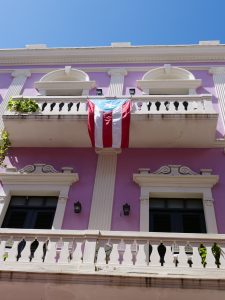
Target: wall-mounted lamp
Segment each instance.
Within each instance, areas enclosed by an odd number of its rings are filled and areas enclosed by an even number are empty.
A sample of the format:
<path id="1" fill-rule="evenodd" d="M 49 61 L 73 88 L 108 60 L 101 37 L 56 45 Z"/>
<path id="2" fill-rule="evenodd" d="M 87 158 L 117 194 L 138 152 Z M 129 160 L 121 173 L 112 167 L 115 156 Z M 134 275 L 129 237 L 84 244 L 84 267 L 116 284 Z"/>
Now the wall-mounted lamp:
<path id="1" fill-rule="evenodd" d="M 103 90 L 101 88 L 97 88 L 96 90 L 96 94 L 99 96 L 102 96 L 103 94 Z"/>
<path id="2" fill-rule="evenodd" d="M 130 212 L 130 205 L 127 203 L 126 202 L 123 206 L 123 212 L 124 216 L 129 216 Z"/>
<path id="3" fill-rule="evenodd" d="M 130 88 L 129 91 L 130 95 L 135 95 L 135 91 L 136 93 L 135 88 Z"/>
<path id="4" fill-rule="evenodd" d="M 78 201 L 74 203 L 74 213 L 80 213 L 82 208 L 81 203 Z"/>

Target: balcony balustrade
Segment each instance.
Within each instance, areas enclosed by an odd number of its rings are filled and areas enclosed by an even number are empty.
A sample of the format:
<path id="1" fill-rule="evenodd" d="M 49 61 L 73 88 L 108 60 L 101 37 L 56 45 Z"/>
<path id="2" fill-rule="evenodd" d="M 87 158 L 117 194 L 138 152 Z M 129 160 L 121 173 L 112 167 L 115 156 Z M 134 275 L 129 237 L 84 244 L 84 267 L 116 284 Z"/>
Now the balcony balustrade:
<path id="1" fill-rule="evenodd" d="M 131 98 L 132 104 L 130 134 L 130 147 L 206 147 L 215 146 L 216 138 L 216 129 L 218 116 L 213 107 L 211 95 L 174 95 L 154 96 L 146 95 L 144 96 L 134 96 Z M 36 113 L 24 114 L 6 111 L 3 117 L 5 127 L 9 134 L 13 146 L 17 146 L 70 147 L 89 147 L 91 146 L 87 130 L 87 97 L 79 97 L 37 96 L 31 98 L 37 101 L 40 110 Z M 105 99 L 101 96 L 96 97 L 90 96 L 89 99 Z M 124 96 L 120 98 L 128 98 Z"/>
<path id="2" fill-rule="evenodd" d="M 206 278 L 214 274 L 215 278 L 225 275 L 225 260 L 224 256 L 225 246 L 225 235 L 207 234 L 160 233 L 128 232 L 116 232 L 89 230 L 90 231 L 71 231 L 59 230 L 55 231 L 45 230 L 30 230 L 8 229 L 0 229 L 0 236 L 1 240 L 0 249 L 0 270 L 12 271 L 37 272 L 47 272 L 77 273 L 120 274 L 164 274 L 188 276 L 195 278 Z"/>

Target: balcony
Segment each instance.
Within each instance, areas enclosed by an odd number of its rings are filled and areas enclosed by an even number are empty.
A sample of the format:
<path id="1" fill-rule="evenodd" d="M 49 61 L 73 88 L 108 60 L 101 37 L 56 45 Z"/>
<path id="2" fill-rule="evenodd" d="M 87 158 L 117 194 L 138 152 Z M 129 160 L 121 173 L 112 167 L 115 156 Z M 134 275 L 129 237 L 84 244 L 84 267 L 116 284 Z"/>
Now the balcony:
<path id="1" fill-rule="evenodd" d="M 119 232 L 94 231 L 40 230 L 0 229 L 0 254 L 1 292 L 5 295 L 11 295 L 11 299 L 15 299 L 19 293 L 21 298 L 29 300 L 35 289 L 35 299 L 72 299 L 72 295 L 80 295 L 79 299 L 106 299 L 113 300 L 121 297 L 125 299 L 127 295 L 132 295 L 131 299 L 149 299 L 149 293 L 154 299 L 160 294 L 163 300 L 173 297 L 175 299 L 194 297 L 198 288 L 198 299 L 204 299 L 209 294 L 220 300 L 224 299 L 225 267 L 225 260 L 222 254 L 225 250 L 225 235 L 169 233 Z M 218 258 L 213 257 L 212 248 L 216 246 L 220 249 L 222 255 Z M 199 256 L 199 245 L 206 256 Z"/>
<path id="2" fill-rule="evenodd" d="M 166 95 L 144 96 L 132 96 L 132 104 L 130 134 L 130 147 L 211 147 L 217 145 L 216 137 L 216 130 L 218 115 L 213 108 L 211 95 L 174 95 L 172 96 Z M 25 114 L 20 114 L 6 111 L 3 117 L 5 128 L 9 133 L 12 146 L 18 147 L 91 147 L 87 129 L 87 97 L 69 96 L 39 96 L 31 98 L 37 101 L 40 108 L 39 113 Z M 98 96 L 97 99 L 105 97 Z M 97 97 L 90 96 L 92 99 Z M 128 98 L 124 96 L 120 98 Z"/>
<path id="3" fill-rule="evenodd" d="M 130 275 L 128 274 L 169 275 L 174 276 L 181 275 L 184 277 L 200 278 L 204 279 L 209 278 L 213 275 L 216 279 L 225 275 L 225 261 L 223 254 L 225 250 L 225 235 L 211 234 L 156 233 L 136 232 L 117 232 L 90 230 L 85 231 L 53 230 L 55 231 L 43 230 L 0 229 L 0 236 L 1 240 L 0 249 L 0 270 L 10 271 L 41 272 L 84 273 L 89 272 L 99 274 Z M 218 259 L 214 257 L 212 249 L 213 244 L 220 248 L 221 254 Z M 199 255 L 199 250 L 200 244 L 205 253 L 205 259 Z"/>

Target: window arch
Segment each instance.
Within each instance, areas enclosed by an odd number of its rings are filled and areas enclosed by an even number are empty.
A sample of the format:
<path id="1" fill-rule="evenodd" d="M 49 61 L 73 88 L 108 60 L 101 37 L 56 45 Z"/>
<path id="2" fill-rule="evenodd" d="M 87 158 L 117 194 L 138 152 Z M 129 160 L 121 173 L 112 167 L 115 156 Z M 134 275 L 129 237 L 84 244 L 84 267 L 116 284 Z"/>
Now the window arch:
<path id="1" fill-rule="evenodd" d="M 163 67 L 155 68 L 151 70 L 144 74 L 142 80 L 137 81 L 137 86 L 146 94 L 196 94 L 196 88 L 201 85 L 201 80 L 195 78 L 195 76 L 189 71 L 185 69 L 177 67 L 174 67 L 169 64 L 165 64 Z"/>
<path id="2" fill-rule="evenodd" d="M 75 69 L 70 66 L 67 66 L 63 69 L 55 70 L 50 72 L 45 75 L 37 82 L 35 82 L 35 87 L 39 92 L 40 94 L 50 96 L 75 96 L 88 95 L 89 90 L 95 87 L 95 81 L 90 81 L 88 74 L 81 70 Z"/>

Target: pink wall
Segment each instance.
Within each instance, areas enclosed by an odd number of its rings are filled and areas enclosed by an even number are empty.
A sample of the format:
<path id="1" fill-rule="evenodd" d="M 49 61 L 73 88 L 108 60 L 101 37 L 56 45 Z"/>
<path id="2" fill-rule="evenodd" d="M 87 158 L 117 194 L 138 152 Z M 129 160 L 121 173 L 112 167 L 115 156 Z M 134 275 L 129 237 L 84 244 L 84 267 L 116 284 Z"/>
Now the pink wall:
<path id="1" fill-rule="evenodd" d="M 171 164 L 179 164 L 188 166 L 194 171 L 199 172 L 200 169 L 205 168 L 211 168 L 214 174 L 220 175 L 219 183 L 213 188 L 213 195 L 215 202 L 215 210 L 217 219 L 218 229 L 220 233 L 225 233 L 225 192 L 225 157 L 223 149 L 128 149 L 123 151 L 118 156 L 115 195 L 114 200 L 112 222 L 111 230 L 139 230 L 139 224 L 140 202 L 139 198 L 140 194 L 140 189 L 138 185 L 134 183 L 132 177 L 134 173 L 137 173 L 139 168 L 149 168 L 153 171 L 156 171 L 160 166 Z M 131 214 L 127 217 L 121 215 L 122 205 L 127 201 L 131 206 Z"/>
<path id="2" fill-rule="evenodd" d="M 88 72 L 88 73 L 90 80 L 94 80 L 96 81 L 96 88 L 92 89 L 91 91 L 90 89 L 90 95 L 96 95 L 96 89 L 97 88 L 101 88 L 103 91 L 103 95 L 108 95 L 108 90 L 110 82 L 110 76 L 105 72 Z"/>
<path id="3" fill-rule="evenodd" d="M 137 173 L 139 168 L 149 168 L 154 172 L 163 165 L 176 164 L 186 165 L 196 172 L 203 168 L 211 168 L 214 174 L 220 175 L 219 183 L 213 189 L 213 193 L 215 209 L 219 233 L 225 233 L 225 217 L 224 219 L 225 207 L 224 195 L 225 187 L 225 161 L 223 149 L 127 149 L 122 151 L 118 156 L 117 170 L 115 188 L 111 230 L 117 230 L 138 231 L 140 220 L 140 189 L 138 185 L 134 183 L 132 177 L 134 173 Z M 75 172 L 79 174 L 80 181 L 72 185 L 69 194 L 69 199 L 66 208 L 63 224 L 63 229 L 87 229 L 88 225 L 95 174 L 96 171 L 97 157 L 93 149 L 55 148 L 44 148 L 40 149 L 36 148 L 13 148 L 10 152 L 8 160 L 9 164 L 19 169 L 29 164 L 38 163 L 44 163 L 53 165 L 56 169 L 60 171 L 61 167 L 66 166 L 73 167 Z M 131 205 L 131 211 L 130 216 L 126 217 L 122 215 L 122 205 L 127 202 Z M 73 209 L 73 203 L 79 200 L 82 204 L 82 214 L 74 214 Z"/>
<path id="4" fill-rule="evenodd" d="M 73 184 L 70 190 L 63 223 L 63 229 L 87 229 L 93 190 L 93 187 L 96 169 L 97 157 L 93 149 L 81 148 L 41 148 L 13 148 L 9 154 L 8 162 L 13 166 L 19 169 L 29 164 L 40 163 L 44 163 L 52 165 L 59 171 L 66 166 L 73 167 L 75 172 L 79 173 L 79 180 L 77 183 Z M 82 214 L 74 214 L 73 209 L 73 203 L 79 200 L 82 205 Z"/>

